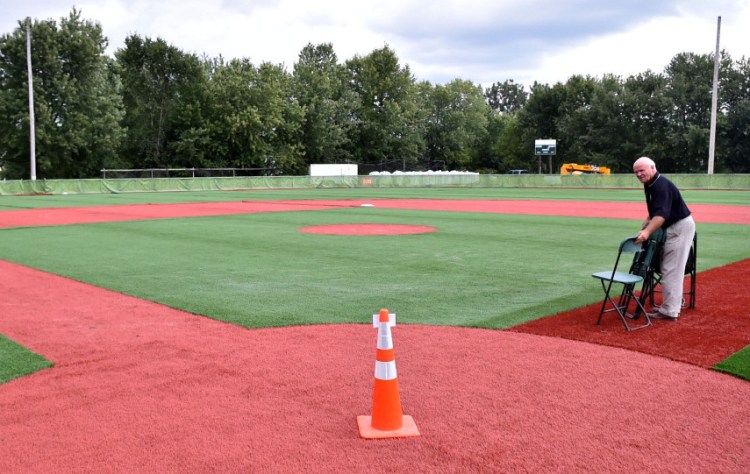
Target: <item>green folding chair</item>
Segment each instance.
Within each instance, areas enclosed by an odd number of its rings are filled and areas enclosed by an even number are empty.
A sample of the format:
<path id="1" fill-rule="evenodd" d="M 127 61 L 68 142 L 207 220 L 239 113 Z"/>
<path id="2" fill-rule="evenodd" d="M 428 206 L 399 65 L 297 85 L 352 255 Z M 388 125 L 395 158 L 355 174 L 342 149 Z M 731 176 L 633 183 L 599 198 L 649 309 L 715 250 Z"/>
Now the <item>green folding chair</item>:
<path id="1" fill-rule="evenodd" d="M 648 285 L 653 282 L 653 270 L 652 263 L 658 254 L 663 237 L 663 233 L 660 229 L 652 235 L 648 241 L 642 244 L 635 242 L 635 237 L 627 238 L 620 243 L 616 260 L 612 271 L 595 272 L 592 276 L 600 281 L 605 295 L 600 310 L 599 316 L 596 324 L 600 325 L 603 315 L 609 312 L 617 312 L 625 327 L 629 331 L 653 325 L 643 303 L 649 294 L 651 289 Z M 621 271 L 620 267 L 626 259 L 622 257 L 628 254 L 633 255 L 628 272 Z M 638 320 L 642 315 L 646 321 L 642 324 L 631 327 L 627 320 Z M 613 286 L 615 294 L 619 285 L 623 285 L 619 296 L 613 295 Z M 636 287 L 641 284 L 641 295 L 636 295 Z"/>

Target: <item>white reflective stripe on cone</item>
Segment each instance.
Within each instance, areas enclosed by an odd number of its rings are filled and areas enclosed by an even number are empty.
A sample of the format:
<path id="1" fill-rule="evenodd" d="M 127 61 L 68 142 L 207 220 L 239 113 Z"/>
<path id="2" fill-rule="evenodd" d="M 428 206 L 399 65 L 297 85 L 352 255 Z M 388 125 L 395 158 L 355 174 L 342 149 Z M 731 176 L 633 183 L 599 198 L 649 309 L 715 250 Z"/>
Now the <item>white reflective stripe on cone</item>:
<path id="1" fill-rule="evenodd" d="M 389 313 L 389 317 L 388 326 L 392 327 L 396 325 L 396 314 L 394 313 Z M 373 314 L 373 326 L 374 328 L 378 328 L 380 323 L 379 317 L 380 318 L 379 314 Z"/>
<path id="2" fill-rule="evenodd" d="M 374 378 L 381 380 L 392 380 L 397 378 L 396 366 L 395 361 L 386 362 L 376 361 L 375 367 L 375 371 Z"/>
<path id="3" fill-rule="evenodd" d="M 393 349 L 393 343 L 390 329 L 386 323 L 382 323 L 382 326 L 378 330 L 378 334 L 377 349 L 382 349 L 384 350 Z"/>

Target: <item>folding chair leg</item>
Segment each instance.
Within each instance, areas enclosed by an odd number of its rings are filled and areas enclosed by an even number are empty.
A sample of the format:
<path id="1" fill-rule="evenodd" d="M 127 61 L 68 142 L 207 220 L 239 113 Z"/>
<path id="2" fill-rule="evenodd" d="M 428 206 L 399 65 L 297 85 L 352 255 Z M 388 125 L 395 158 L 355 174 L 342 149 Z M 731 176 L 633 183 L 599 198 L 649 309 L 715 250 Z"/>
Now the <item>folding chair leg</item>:
<path id="1" fill-rule="evenodd" d="M 694 309 L 696 304 L 696 288 L 697 266 L 697 255 L 698 251 L 697 232 L 696 232 L 693 238 L 693 251 L 692 255 L 693 263 L 691 271 L 691 284 L 690 297 L 691 295 L 690 304 L 689 308 Z"/>
<path id="2" fill-rule="evenodd" d="M 602 303 L 599 316 L 596 324 L 599 326 L 604 313 L 615 311 L 617 312 L 627 331 L 630 331 L 646 327 L 651 326 L 652 322 L 642 302 L 634 293 L 634 285 L 625 285 L 621 294 L 616 302 L 611 295 L 611 282 L 608 287 L 601 279 L 602 286 L 605 293 L 605 297 Z M 636 319 L 639 314 L 645 315 L 645 323 L 637 326 L 632 326 L 628 324 L 627 319 Z M 628 313 L 628 308 L 633 299 L 636 303 L 637 307 L 634 314 Z M 607 309 L 607 301 L 612 307 Z"/>
<path id="3" fill-rule="evenodd" d="M 690 286 L 690 290 L 689 294 L 690 298 L 689 308 L 694 310 L 696 303 L 696 275 L 695 270 L 691 273 L 690 280 L 691 278 Z"/>

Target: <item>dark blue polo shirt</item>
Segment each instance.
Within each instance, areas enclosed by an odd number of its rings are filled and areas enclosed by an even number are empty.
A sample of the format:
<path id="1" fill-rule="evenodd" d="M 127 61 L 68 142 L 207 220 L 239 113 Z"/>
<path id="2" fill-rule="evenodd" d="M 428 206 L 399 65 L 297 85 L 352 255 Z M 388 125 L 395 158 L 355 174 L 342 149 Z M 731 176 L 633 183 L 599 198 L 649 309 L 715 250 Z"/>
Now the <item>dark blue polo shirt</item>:
<path id="1" fill-rule="evenodd" d="M 666 221 L 662 227 L 665 229 L 675 222 L 687 217 L 691 214 L 678 189 L 670 180 L 658 173 L 656 173 L 653 180 L 650 183 L 644 184 L 644 188 L 649 216 L 650 219 L 656 216 L 662 216 Z"/>

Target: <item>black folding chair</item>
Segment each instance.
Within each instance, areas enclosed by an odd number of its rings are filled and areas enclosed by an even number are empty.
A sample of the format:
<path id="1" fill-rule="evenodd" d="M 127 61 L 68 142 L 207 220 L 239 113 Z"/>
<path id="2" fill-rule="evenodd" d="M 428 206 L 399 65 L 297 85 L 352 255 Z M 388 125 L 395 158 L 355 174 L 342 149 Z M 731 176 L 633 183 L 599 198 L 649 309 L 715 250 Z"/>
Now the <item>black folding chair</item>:
<path id="1" fill-rule="evenodd" d="M 663 239 L 663 232 L 659 230 L 652 235 L 648 240 L 642 244 L 636 243 L 634 237 L 628 238 L 621 242 L 613 269 L 592 274 L 592 276 L 600 281 L 605 295 L 600 310 L 599 316 L 596 324 L 600 324 L 604 314 L 613 311 L 617 312 L 626 329 L 630 331 L 653 325 L 643 303 L 654 288 L 650 285 L 654 282 L 652 262 L 660 250 Z M 627 273 L 619 270 L 625 254 L 634 254 Z M 643 315 L 646 322 L 637 326 L 631 326 L 627 320 L 638 320 Z M 613 295 L 613 288 L 616 284 L 623 286 L 619 297 Z M 636 286 L 641 284 L 640 296 L 636 295 Z"/>

